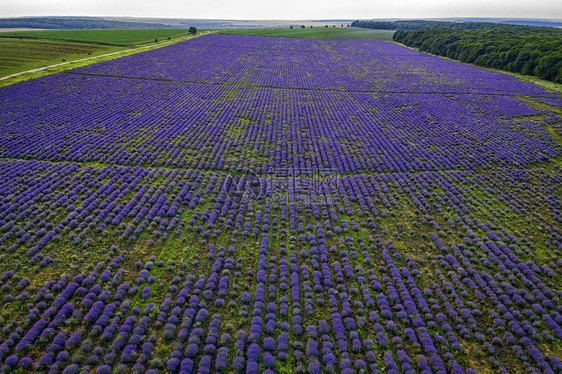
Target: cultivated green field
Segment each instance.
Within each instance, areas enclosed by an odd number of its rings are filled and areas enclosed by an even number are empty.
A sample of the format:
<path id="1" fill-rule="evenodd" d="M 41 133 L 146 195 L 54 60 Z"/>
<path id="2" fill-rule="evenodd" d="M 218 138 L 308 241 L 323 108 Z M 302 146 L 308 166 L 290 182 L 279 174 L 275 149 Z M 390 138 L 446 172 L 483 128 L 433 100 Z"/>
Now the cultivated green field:
<path id="1" fill-rule="evenodd" d="M 187 29 L 91 29 L 89 30 L 40 30 L 12 32 L 4 32 L 0 34 L 1 37 L 19 37 L 27 39 L 45 39 L 72 42 L 88 43 L 118 46 L 134 46 L 152 43 L 157 39 L 160 41 L 165 40 L 169 37 L 171 38 L 189 35 Z"/>
<path id="2" fill-rule="evenodd" d="M 24 71 L 48 65 L 56 64 L 65 61 L 70 61 L 99 55 L 116 51 L 123 49 L 123 47 L 79 43 L 75 43 L 41 40 L 22 40 L 10 38 L 0 38 L 0 76 L 6 76 L 17 72 Z"/>
<path id="3" fill-rule="evenodd" d="M 238 35 L 265 36 L 285 37 L 308 38 L 335 39 L 371 40 L 392 41 L 392 36 L 395 30 L 369 30 L 357 29 L 324 27 L 304 28 L 297 27 L 293 29 L 287 28 L 242 29 L 222 30 L 216 31 L 221 34 Z"/>

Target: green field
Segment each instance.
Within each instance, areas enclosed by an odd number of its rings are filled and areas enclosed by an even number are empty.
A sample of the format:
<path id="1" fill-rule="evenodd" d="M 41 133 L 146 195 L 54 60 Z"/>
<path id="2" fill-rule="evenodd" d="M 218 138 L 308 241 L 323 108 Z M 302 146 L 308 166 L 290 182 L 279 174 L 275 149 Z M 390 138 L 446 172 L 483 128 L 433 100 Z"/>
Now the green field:
<path id="1" fill-rule="evenodd" d="M 91 29 L 89 30 L 42 30 L 9 32 L 4 32 L 0 34 L 3 37 L 16 37 L 28 39 L 43 39 L 63 41 L 108 45 L 119 46 L 134 46 L 152 43 L 157 39 L 161 41 L 172 38 L 188 35 L 188 29 Z"/>
<path id="2" fill-rule="evenodd" d="M 124 47 L 79 43 L 75 43 L 41 40 L 23 40 L 8 38 L 0 38 L 0 76 L 6 76 L 17 72 L 24 71 L 48 65 L 90 57 L 121 50 Z"/>
<path id="3" fill-rule="evenodd" d="M 287 28 L 242 29 L 222 30 L 217 32 L 221 34 L 236 35 L 267 36 L 284 37 L 309 38 L 332 39 L 367 40 L 375 40 L 392 41 L 392 36 L 395 30 L 371 30 L 357 29 L 324 27 L 304 28 L 297 27 L 293 29 Z"/>

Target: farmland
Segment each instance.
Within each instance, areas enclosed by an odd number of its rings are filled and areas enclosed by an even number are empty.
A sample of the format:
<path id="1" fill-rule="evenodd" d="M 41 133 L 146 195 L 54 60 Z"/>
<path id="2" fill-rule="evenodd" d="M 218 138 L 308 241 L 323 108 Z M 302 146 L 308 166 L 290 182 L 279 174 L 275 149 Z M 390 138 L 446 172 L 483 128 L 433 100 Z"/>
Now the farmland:
<path id="1" fill-rule="evenodd" d="M 5 371 L 35 372 L 236 373 L 481 373 L 560 372 L 562 351 L 562 212 L 562 95 L 497 72 L 439 58 L 384 41 L 315 39 L 211 34 L 165 47 L 0 88 L 0 298 L 0 361 Z"/>
<path id="2" fill-rule="evenodd" d="M 163 40 L 188 35 L 187 30 L 183 29 L 94 29 L 86 30 L 41 30 L 8 32 L 2 32 L 0 36 L 5 37 L 31 39 L 41 39 L 85 43 L 106 45 L 119 46 L 136 46 L 151 43 L 156 39 Z"/>
<path id="3" fill-rule="evenodd" d="M 74 43 L 39 40 L 24 40 L 5 38 L 0 38 L 0 76 L 5 76 L 14 73 L 52 64 L 60 63 L 62 61 L 69 61 L 94 56 L 119 50 L 122 48 L 80 43 Z"/>
<path id="4" fill-rule="evenodd" d="M 339 39 L 362 40 L 376 40 L 391 41 L 395 30 L 371 30 L 327 27 L 322 27 L 306 28 L 296 27 L 292 29 L 288 28 L 238 29 L 220 30 L 217 32 L 221 34 L 232 35 L 267 36 L 280 37 L 312 38 L 327 39 Z"/>

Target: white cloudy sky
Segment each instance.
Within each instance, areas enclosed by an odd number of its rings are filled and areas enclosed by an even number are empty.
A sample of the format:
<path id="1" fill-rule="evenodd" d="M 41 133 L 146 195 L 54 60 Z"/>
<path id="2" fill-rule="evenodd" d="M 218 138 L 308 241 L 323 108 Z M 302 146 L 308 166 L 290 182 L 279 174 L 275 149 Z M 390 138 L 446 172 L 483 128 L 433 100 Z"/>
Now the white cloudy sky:
<path id="1" fill-rule="evenodd" d="M 532 18 L 562 19 L 562 2 L 557 0 L 391 0 L 236 0 L 0 0 L 0 17 L 56 15 L 130 16 L 187 18 L 250 19 L 327 19 L 406 18 L 469 17 Z"/>

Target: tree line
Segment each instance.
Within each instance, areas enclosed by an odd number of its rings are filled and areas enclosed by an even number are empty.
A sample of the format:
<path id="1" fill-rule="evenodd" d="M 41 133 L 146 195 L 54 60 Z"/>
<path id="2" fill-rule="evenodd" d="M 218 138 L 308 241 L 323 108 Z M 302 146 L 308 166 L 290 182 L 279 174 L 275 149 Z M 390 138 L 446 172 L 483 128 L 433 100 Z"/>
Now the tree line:
<path id="1" fill-rule="evenodd" d="M 549 34 L 560 35 L 562 30 L 553 27 L 539 26 L 529 26 L 506 24 L 487 22 L 462 22 L 440 21 L 416 20 L 392 21 L 394 22 L 382 21 L 359 21 L 357 20 L 352 22 L 351 26 L 355 27 L 371 29 L 394 30 L 411 30 L 434 29 L 476 30 L 485 30 L 524 31 L 540 32 Z"/>
<path id="2" fill-rule="evenodd" d="M 26 28 L 49 29 L 159 29 L 172 28 L 171 26 L 160 23 L 151 23 L 128 21 L 105 20 L 105 19 L 93 17 L 83 18 L 78 17 L 74 18 L 70 17 L 26 17 L 24 18 L 6 18 L 0 19 L 0 28 Z"/>
<path id="3" fill-rule="evenodd" d="M 516 26 L 511 29 L 500 29 L 480 30 L 476 29 L 464 30 L 442 28 L 414 30 L 409 31 L 399 30 L 393 35 L 393 40 L 415 49 L 488 68 L 493 68 L 521 74 L 534 76 L 558 83 L 562 83 L 562 30 L 544 27 Z"/>

